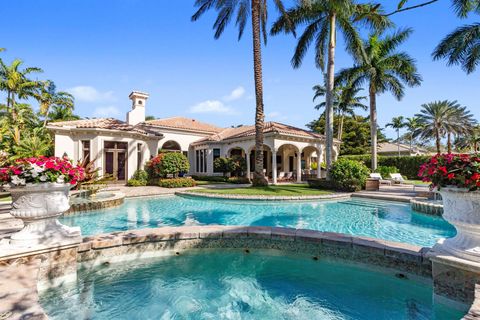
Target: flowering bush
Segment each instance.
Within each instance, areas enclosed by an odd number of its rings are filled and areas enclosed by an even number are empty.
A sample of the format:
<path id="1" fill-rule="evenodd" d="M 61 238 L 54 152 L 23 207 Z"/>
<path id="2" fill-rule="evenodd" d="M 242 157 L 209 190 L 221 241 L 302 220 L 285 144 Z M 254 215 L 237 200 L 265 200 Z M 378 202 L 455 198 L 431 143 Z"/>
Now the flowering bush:
<path id="1" fill-rule="evenodd" d="M 173 175 L 174 178 L 183 173 L 187 173 L 189 170 L 189 163 L 187 157 L 181 153 L 175 153 L 161 153 L 156 156 L 146 163 L 146 170 L 148 174 L 151 179 L 160 178 L 164 178 L 168 175 Z"/>
<path id="2" fill-rule="evenodd" d="M 0 169 L 0 184 L 8 183 L 15 186 L 21 186 L 29 184 L 52 182 L 59 183 L 69 183 L 73 186 L 85 178 L 84 168 L 78 166 L 74 167 L 70 161 L 66 158 L 48 157 L 41 156 L 39 157 L 35 157 L 16 160 L 14 165 Z"/>
<path id="3" fill-rule="evenodd" d="M 425 182 L 432 182 L 432 188 L 437 187 L 439 190 L 441 187 L 452 186 L 462 188 L 466 188 L 472 191 L 478 190 L 480 187 L 480 158 L 478 155 L 458 154 L 444 154 L 440 155 L 436 155 L 427 162 L 421 165 L 418 175 Z"/>

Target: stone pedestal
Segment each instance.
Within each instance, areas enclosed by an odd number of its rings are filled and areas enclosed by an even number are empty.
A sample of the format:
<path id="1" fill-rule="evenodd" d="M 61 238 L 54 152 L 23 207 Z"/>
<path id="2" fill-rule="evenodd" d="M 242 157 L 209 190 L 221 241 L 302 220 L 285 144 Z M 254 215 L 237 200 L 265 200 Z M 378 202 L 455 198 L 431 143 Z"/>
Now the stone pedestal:
<path id="1" fill-rule="evenodd" d="M 380 181 L 377 179 L 367 179 L 365 189 L 367 191 L 378 191 L 380 186 Z"/>

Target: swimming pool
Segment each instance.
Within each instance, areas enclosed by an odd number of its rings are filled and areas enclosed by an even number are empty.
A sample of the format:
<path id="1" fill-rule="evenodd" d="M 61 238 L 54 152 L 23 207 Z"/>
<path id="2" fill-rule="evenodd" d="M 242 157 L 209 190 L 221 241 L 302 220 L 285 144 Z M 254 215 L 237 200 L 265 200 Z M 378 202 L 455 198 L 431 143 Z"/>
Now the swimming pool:
<path id="1" fill-rule="evenodd" d="M 70 226 L 80 226 L 84 235 L 90 235 L 102 233 L 165 226 L 200 225 L 216 224 L 227 225 L 288 227 L 342 233 L 408 243 L 424 246 L 432 246 L 438 238 L 455 236 L 455 229 L 440 217 L 424 215 L 411 210 L 409 204 L 383 201 L 352 199 L 332 201 L 285 201 L 281 202 L 241 201 L 215 199 L 189 198 L 176 196 L 165 197 L 129 199 L 120 207 L 85 213 L 79 213 L 61 218 L 61 222 Z"/>
<path id="2" fill-rule="evenodd" d="M 239 251 L 229 252 L 210 251 L 206 252 L 144 260 L 80 271 L 77 283 L 58 289 L 51 289 L 41 294 L 40 302 L 51 319 L 213 319 L 323 319 L 327 320 L 352 319 L 364 320 L 377 319 L 438 319 L 461 319 L 462 313 L 433 303 L 431 282 L 396 277 L 394 273 L 384 273 L 326 260 L 316 261 L 309 259 L 270 255 L 263 253 L 243 254 Z"/>

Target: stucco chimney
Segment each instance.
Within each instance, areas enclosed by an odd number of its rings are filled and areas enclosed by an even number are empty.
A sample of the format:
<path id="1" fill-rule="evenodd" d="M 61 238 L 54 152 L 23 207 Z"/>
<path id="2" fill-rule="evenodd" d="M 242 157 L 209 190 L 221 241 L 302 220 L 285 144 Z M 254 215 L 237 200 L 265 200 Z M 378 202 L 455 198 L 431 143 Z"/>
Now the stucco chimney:
<path id="1" fill-rule="evenodd" d="M 141 122 L 145 122 L 145 110 L 146 100 L 149 98 L 149 94 L 137 91 L 133 91 L 129 96 L 132 101 L 132 110 L 127 113 L 127 123 L 131 125 L 135 125 Z"/>

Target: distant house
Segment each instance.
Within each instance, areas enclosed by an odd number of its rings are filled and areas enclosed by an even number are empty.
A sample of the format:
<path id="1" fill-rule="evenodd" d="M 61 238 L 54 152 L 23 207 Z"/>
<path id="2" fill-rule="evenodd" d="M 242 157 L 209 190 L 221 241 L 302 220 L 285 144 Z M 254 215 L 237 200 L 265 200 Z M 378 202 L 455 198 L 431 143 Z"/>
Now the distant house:
<path id="1" fill-rule="evenodd" d="M 145 110 L 148 94 L 135 91 L 128 96 L 132 101 L 132 110 L 127 113 L 126 121 L 111 118 L 91 119 L 49 123 L 48 127 L 55 136 L 55 156 L 67 155 L 75 161 L 87 158 L 94 160 L 101 174 L 111 174 L 120 181 L 124 181 L 132 176 L 136 170 L 144 168 L 145 163 L 160 151 L 175 152 L 182 152 L 189 158 L 191 175 L 215 175 L 212 163 L 217 157 L 242 156 L 247 160 L 247 172 L 254 172 L 255 126 L 243 126 L 232 128 L 222 128 L 214 125 L 183 117 L 175 117 L 145 121 Z M 292 172 L 298 181 L 302 178 L 302 169 L 309 170 L 312 162 L 324 159 L 325 139 L 323 135 L 277 122 L 267 122 L 264 126 L 264 171 L 275 183 L 280 172 Z M 340 141 L 334 140 L 334 159 L 338 154 Z M 320 170 L 315 174 L 320 176 Z"/>
<path id="2" fill-rule="evenodd" d="M 399 148 L 400 150 L 400 156 L 404 156 L 428 155 L 429 151 L 425 149 L 415 146 L 410 147 L 410 145 L 404 144 L 399 144 L 395 143 L 385 142 L 383 143 L 379 143 L 377 151 L 378 155 L 387 156 L 399 156 Z"/>

